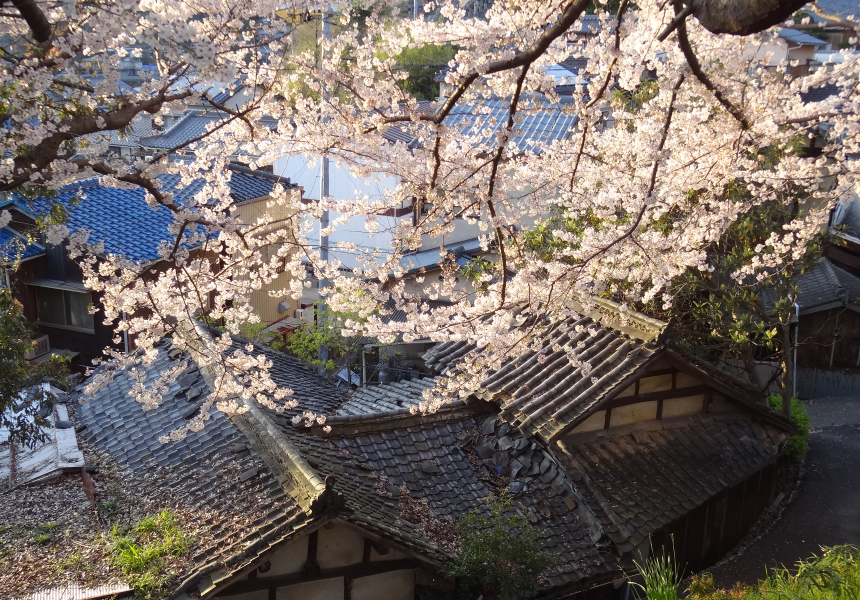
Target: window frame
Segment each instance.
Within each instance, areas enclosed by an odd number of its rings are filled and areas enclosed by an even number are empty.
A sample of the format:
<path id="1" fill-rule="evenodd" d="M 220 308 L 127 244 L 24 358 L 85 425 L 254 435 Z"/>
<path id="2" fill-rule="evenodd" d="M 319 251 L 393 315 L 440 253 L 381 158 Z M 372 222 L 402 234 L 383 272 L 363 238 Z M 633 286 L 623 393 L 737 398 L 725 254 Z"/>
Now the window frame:
<path id="1" fill-rule="evenodd" d="M 36 296 L 36 300 L 35 304 L 36 310 L 36 316 L 40 326 L 52 328 L 56 328 L 84 333 L 95 334 L 95 315 L 88 315 L 92 318 L 93 328 L 79 327 L 67 324 L 67 319 L 70 315 L 69 311 L 70 309 L 66 294 L 78 294 L 90 296 L 86 306 L 92 306 L 92 295 L 91 291 L 74 291 L 57 287 L 55 288 L 44 286 L 33 285 Z M 43 320 L 41 314 L 39 296 L 41 289 L 55 290 L 61 293 L 63 303 L 62 310 L 63 324 L 52 323 Z"/>

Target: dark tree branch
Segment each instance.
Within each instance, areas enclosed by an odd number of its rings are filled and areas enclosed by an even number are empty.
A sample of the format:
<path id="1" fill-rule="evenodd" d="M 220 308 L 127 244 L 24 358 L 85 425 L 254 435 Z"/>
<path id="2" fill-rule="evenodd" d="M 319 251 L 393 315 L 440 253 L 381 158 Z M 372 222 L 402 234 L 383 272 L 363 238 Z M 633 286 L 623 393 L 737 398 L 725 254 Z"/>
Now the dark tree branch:
<path id="1" fill-rule="evenodd" d="M 702 68 L 688 38 L 685 19 L 681 19 L 677 27 L 678 45 L 684 55 L 691 70 L 696 77 L 714 96 L 724 107 L 741 125 L 744 130 L 750 129 L 750 124 L 739 108 L 733 104 L 711 80 Z M 674 3 L 676 14 L 680 16 L 683 12 L 682 4 L 681 0 L 675 0 Z"/>
<path id="2" fill-rule="evenodd" d="M 191 95 L 190 91 L 169 95 L 163 90 L 154 97 L 140 102 L 129 104 L 112 111 L 98 111 L 90 115 L 77 116 L 65 119 L 59 123 L 56 132 L 46 137 L 25 154 L 14 159 L 15 168 L 11 176 L 0 181 L 0 191 L 8 191 L 14 189 L 31 181 L 30 176 L 34 173 L 42 173 L 45 180 L 49 180 L 51 162 L 61 157 L 59 152 L 64 143 L 91 134 L 102 131 L 119 130 L 127 127 L 136 116 L 142 112 L 154 113 L 159 111 L 164 103 L 182 99 Z"/>
<path id="3" fill-rule="evenodd" d="M 47 43 L 52 38 L 52 31 L 50 23 L 41 9 L 37 4 L 35 0 L 11 0 L 11 2 L 19 12 L 21 16 L 27 23 L 33 35 L 34 40 L 41 44 Z"/>

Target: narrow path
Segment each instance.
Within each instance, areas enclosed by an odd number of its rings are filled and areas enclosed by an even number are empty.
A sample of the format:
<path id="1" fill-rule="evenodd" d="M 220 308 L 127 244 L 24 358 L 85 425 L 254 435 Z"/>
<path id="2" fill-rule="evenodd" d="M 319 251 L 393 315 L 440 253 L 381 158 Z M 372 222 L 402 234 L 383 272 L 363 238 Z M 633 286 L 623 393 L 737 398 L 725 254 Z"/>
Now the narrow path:
<path id="1" fill-rule="evenodd" d="M 860 396 L 824 398 L 807 403 L 813 430 L 810 436 L 806 466 L 807 472 L 794 499 L 785 509 L 780 519 L 759 539 L 754 542 L 741 554 L 711 569 L 718 587 L 729 588 L 736 582 L 751 584 L 765 576 L 765 569 L 784 565 L 789 566 L 820 551 L 820 547 L 842 544 L 860 545 Z"/>

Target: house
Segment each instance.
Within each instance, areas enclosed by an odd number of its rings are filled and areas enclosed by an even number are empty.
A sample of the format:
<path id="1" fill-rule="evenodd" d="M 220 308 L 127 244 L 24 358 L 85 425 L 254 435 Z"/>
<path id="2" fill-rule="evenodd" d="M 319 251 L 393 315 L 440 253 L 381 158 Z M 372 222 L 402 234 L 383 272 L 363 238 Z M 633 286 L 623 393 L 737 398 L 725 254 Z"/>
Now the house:
<path id="1" fill-rule="evenodd" d="M 98 312 L 94 315 L 88 312 L 88 306 L 99 306 L 99 298 L 83 286 L 81 269 L 68 257 L 66 246 L 30 243 L 17 270 L 6 269 L 8 285 L 22 305 L 28 319 L 38 323 L 38 333 L 48 337 L 51 348 L 70 351 L 75 366 L 87 366 L 107 347 L 129 350 L 134 340 L 123 339 L 117 344 L 113 327 L 104 323 Z M 2 207 L 11 211 L 14 218 L 3 234 L 23 240 L 21 233 L 34 232 L 34 223 L 56 203 L 67 212 L 67 227 L 73 232 L 84 228 L 92 232 L 91 241 L 104 243 L 104 254 L 121 255 L 136 262 L 151 263 L 156 267 L 161 260 L 158 250 L 161 243 L 172 243 L 175 237 L 168 230 L 174 215 L 165 207 L 152 208 L 146 203 L 144 191 L 140 188 L 124 189 L 102 186 L 97 177 L 67 186 L 52 198 L 46 197 L 29 200 L 15 196 Z M 300 195 L 301 189 L 269 173 L 249 170 L 237 165 L 230 165 L 230 186 L 235 204 L 234 212 L 248 224 L 270 211 L 267 201 L 275 185 L 290 187 Z M 277 279 L 253 293 L 251 303 L 264 322 L 271 323 L 287 316 L 286 298 L 270 298 L 267 291 L 287 288 L 288 273 L 282 273 Z M 181 202 L 201 189 L 202 181 L 181 189 L 178 175 L 162 176 L 162 183 L 175 194 L 176 201 Z"/>
<path id="2" fill-rule="evenodd" d="M 363 266 L 354 252 L 338 248 L 339 241 L 354 244 L 358 252 L 386 256 L 393 252 L 392 232 L 404 218 L 415 221 L 426 217 L 433 208 L 410 200 L 394 206 L 376 219 L 377 230 L 369 232 L 363 217 L 353 217 L 327 237 L 329 257 L 337 260 L 346 271 Z M 510 145 L 519 152 L 540 152 L 542 147 L 567 138 L 575 129 L 577 118 L 566 103 L 552 104 L 539 97 L 520 104 L 522 120 Z M 440 270 L 440 248 L 469 247 L 475 256 L 488 254 L 490 249 L 478 250 L 478 237 L 486 234 L 469 218 L 481 215 L 463 215 L 456 218 L 453 230 L 437 236 L 424 235 L 419 247 L 401 260 L 401 266 L 409 270 L 420 263 L 424 268 L 424 279 L 431 283 Z M 367 179 L 355 177 L 346 166 L 337 164 L 329 158 L 327 195 L 339 200 L 366 202 L 380 201 L 397 188 L 400 182 L 397 178 L 380 172 Z M 490 147 L 495 143 L 496 132 L 506 124 L 508 100 L 486 100 L 480 104 L 456 106 L 445 120 L 446 125 L 457 128 L 465 135 L 480 131 L 480 143 Z M 304 154 L 286 154 L 274 163 L 273 172 L 290 179 L 303 187 L 307 198 L 320 198 L 321 170 L 319 162 L 311 165 Z M 403 144 L 413 149 L 421 142 L 421 127 L 394 124 L 386 130 L 383 137 L 389 144 Z M 409 287 L 424 298 L 430 295 L 413 277 Z M 425 102 L 421 104 L 423 110 L 432 110 L 433 103 Z M 311 236 L 314 242 L 318 240 L 319 223 Z M 328 220 L 332 222 L 341 215 L 332 211 Z"/>
<path id="3" fill-rule="evenodd" d="M 766 33 L 764 42 L 750 49 L 754 59 L 767 67 L 782 70 L 791 77 L 796 77 L 808 74 L 810 68 L 816 64 L 815 53 L 829 48 L 828 42 L 798 29 L 783 27 L 771 32 Z"/>
<path id="4" fill-rule="evenodd" d="M 832 395 L 855 394 L 860 384 L 860 278 L 822 257 L 811 270 L 797 276 L 793 281 L 797 288 L 798 319 L 794 335 L 797 341 L 796 360 L 796 392 L 800 398 L 813 398 Z M 778 299 L 770 290 L 762 295 L 765 306 L 770 310 Z"/>
<path id="5" fill-rule="evenodd" d="M 835 49 L 845 48 L 851 46 L 849 39 L 856 36 L 854 25 L 850 22 L 860 16 L 860 7 L 855 0 L 818 0 L 814 3 L 817 10 L 804 10 L 805 15 L 809 17 L 810 22 L 806 24 L 802 23 L 796 23 L 791 27 L 804 31 L 811 31 L 820 35 Z"/>
<path id="6" fill-rule="evenodd" d="M 715 368 L 683 353 L 667 341 L 665 324 L 634 313 L 623 313 L 610 301 L 591 300 L 591 308 L 575 305 L 576 316 L 558 319 L 537 314 L 531 324 L 545 329 L 543 347 L 509 360 L 465 396 L 424 415 L 421 410 L 436 388 L 457 379 L 463 361 L 484 361 L 486 351 L 464 341 L 438 344 L 425 356 L 434 377 L 344 392 L 301 366 L 295 359 L 258 347 L 270 362 L 274 381 L 293 390 L 299 407 L 279 413 L 251 402 L 246 412 L 226 414 L 211 409 L 203 429 L 192 427 L 180 441 L 163 444 L 158 439 L 198 418 L 214 384 L 207 369 L 165 343 L 143 377 L 145 385 L 178 368 L 183 371 L 169 378 L 164 402 L 148 415 L 128 392 L 136 380 L 126 370 L 112 373 L 110 382 L 88 397 L 78 388 L 75 420 L 85 443 L 142 476 L 152 478 L 161 492 L 188 504 L 224 535 L 197 553 L 169 599 L 216 598 L 255 600 L 276 597 L 377 599 L 450 598 L 457 583 L 446 577 L 442 566 L 455 550 L 458 539 L 453 519 L 484 506 L 489 494 L 508 490 L 516 509 L 541 531 L 540 544 L 559 559 L 542 577 L 540 597 L 614 598 L 633 569 L 632 560 L 673 539 L 678 561 L 694 571 L 712 564 L 738 541 L 775 497 L 781 445 L 793 428 L 785 418 L 765 407 L 755 391 Z M 304 409 L 327 418 L 310 422 L 301 416 Z M 241 526 L 229 526 L 240 515 L 250 515 Z M 586 375 L 580 365 L 584 360 L 592 366 Z"/>

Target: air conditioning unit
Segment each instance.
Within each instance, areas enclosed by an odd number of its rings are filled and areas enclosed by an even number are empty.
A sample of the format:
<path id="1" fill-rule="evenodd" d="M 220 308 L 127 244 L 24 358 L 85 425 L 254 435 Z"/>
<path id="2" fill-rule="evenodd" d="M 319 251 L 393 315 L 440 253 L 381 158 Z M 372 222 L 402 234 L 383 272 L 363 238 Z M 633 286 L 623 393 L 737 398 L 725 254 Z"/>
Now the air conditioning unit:
<path id="1" fill-rule="evenodd" d="M 25 360 L 33 360 L 38 357 L 50 352 L 49 336 L 45 335 L 37 337 L 33 340 L 34 344 L 32 348 L 25 355 Z"/>
<path id="2" fill-rule="evenodd" d="M 296 309 L 295 314 L 295 318 L 305 323 L 310 324 L 314 323 L 314 309 L 311 307 L 307 308 L 301 309 Z"/>

